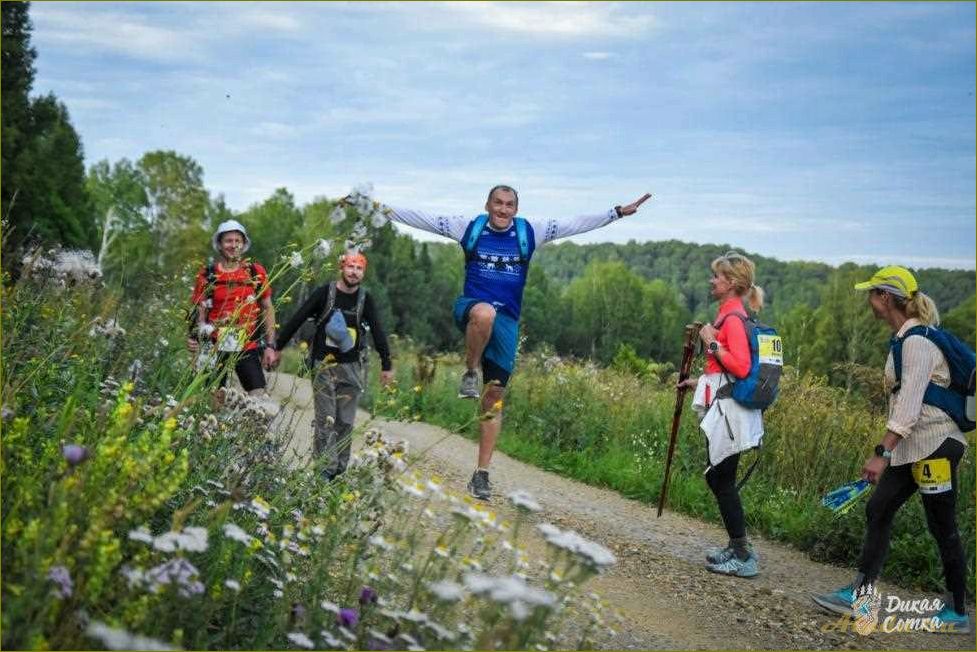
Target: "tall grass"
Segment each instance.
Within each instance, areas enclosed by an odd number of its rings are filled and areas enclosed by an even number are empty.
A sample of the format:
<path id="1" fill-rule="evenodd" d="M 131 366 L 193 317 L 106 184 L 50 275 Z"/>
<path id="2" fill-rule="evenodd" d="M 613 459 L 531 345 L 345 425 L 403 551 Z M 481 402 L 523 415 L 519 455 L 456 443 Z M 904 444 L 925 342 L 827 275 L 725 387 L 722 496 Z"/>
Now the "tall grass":
<path id="1" fill-rule="evenodd" d="M 517 536 L 526 499 L 515 523 L 446 490 L 435 480 L 415 475 L 405 448 L 373 432 L 340 480 L 324 483 L 315 464 L 291 469 L 285 456 L 293 426 L 264 402 L 230 391 L 221 409 L 214 409 L 212 372 L 194 372 L 184 347 L 186 277 L 160 286 L 152 296 L 125 299 L 89 280 L 69 277 L 52 262 L 14 284 L 3 278 L 2 438 L 2 647 L 18 649 L 286 649 L 433 649 L 589 647 L 597 633 L 587 628 L 598 607 L 584 591 L 586 580 L 612 561 L 596 543 L 583 550 L 551 532 L 548 559 L 530 559 Z M 580 620 L 580 627 L 564 627 L 568 618 Z"/>
<path id="2" fill-rule="evenodd" d="M 657 374 L 638 375 L 544 355 L 523 355 L 505 399 L 504 426 L 498 445 L 501 451 L 540 467 L 650 503 L 658 499 L 675 399 L 674 387 L 657 379 Z M 857 508 L 838 518 L 820 506 L 820 498 L 832 488 L 859 477 L 861 466 L 885 431 L 882 410 L 827 384 L 824 379 L 798 375 L 788 368 L 777 403 L 765 415 L 766 432 L 758 469 L 742 491 L 749 529 L 807 550 L 814 559 L 857 567 L 864 528 L 864 510 Z M 438 357 L 434 375 L 416 373 L 418 359 L 428 369 L 432 361 L 413 352 L 408 344 L 401 344 L 398 360 L 400 390 L 395 394 L 373 390 L 372 405 L 377 412 L 399 418 L 420 418 L 477 437 L 477 426 L 471 423 L 473 404 L 455 399 L 461 361 L 454 355 Z M 936 547 L 926 531 L 926 521 L 919 499 L 912 499 L 896 518 L 891 550 L 883 574 L 898 584 L 932 590 L 943 589 L 942 568 Z M 673 509 L 708 520 L 720 522 L 716 503 L 702 476 L 706 464 L 705 441 L 692 411 L 686 404 L 669 490 L 669 504 Z M 975 479 L 973 446 L 969 448 L 959 467 L 958 521 L 968 560 L 974 560 L 975 530 Z M 974 567 L 968 565 L 968 586 L 974 586 Z M 755 458 L 748 452 L 741 461 L 741 470 Z"/>

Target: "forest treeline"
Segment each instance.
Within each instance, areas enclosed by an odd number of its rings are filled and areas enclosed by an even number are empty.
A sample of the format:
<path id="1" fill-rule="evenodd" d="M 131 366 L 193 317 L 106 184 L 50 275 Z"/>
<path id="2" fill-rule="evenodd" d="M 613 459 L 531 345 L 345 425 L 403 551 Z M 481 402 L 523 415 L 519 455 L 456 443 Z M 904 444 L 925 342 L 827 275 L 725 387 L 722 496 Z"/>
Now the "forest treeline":
<path id="1" fill-rule="evenodd" d="M 30 44 L 29 3 L 3 3 L 2 196 L 4 270 L 14 279 L 25 254 L 36 245 L 91 249 L 108 283 L 128 295 L 151 295 L 162 277 L 185 276 L 188 296 L 192 276 L 212 253 L 209 239 L 215 224 L 233 217 L 245 224 L 254 243 L 248 255 L 270 267 L 296 252 L 310 251 L 320 240 L 339 250 L 359 221 L 355 211 L 337 209 L 337 198 L 322 197 L 300 206 L 287 188 L 278 188 L 267 199 L 238 212 L 228 207 L 223 196 L 205 187 L 203 167 L 191 156 L 173 151 L 149 151 L 136 160 L 99 161 L 85 168 L 82 141 L 73 128 L 67 108 L 53 94 L 31 98 L 36 53 Z M 674 241 L 589 244 L 559 243 L 538 250 L 532 266 L 523 305 L 523 348 L 620 364 L 639 372 L 666 370 L 679 358 L 683 323 L 711 316 L 708 262 L 732 247 L 725 244 L 694 244 Z M 883 324 L 874 320 L 862 296 L 850 288 L 873 267 L 778 260 L 746 250 L 758 265 L 758 280 L 768 298 L 761 319 L 777 327 L 784 338 L 786 363 L 828 378 L 832 384 L 862 392 L 876 392 L 888 334 Z M 387 225 L 367 226 L 369 269 L 367 279 L 388 329 L 432 351 L 451 350 L 461 345 L 451 317 L 451 302 L 462 286 L 463 261 L 459 245 L 417 241 Z M 916 269 L 921 286 L 940 306 L 946 326 L 973 345 L 975 335 L 975 271 Z M 280 277 L 282 286 L 298 285 L 297 301 L 335 273 L 335 257 L 323 259 L 313 279 L 296 270 Z M 287 319 L 296 302 L 279 305 L 279 318 Z"/>

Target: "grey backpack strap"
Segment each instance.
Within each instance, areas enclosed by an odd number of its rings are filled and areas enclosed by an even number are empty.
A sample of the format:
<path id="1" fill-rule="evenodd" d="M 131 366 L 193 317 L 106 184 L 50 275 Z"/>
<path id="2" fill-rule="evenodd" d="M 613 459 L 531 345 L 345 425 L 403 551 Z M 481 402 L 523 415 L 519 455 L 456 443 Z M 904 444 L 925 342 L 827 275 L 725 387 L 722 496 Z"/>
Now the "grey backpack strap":
<path id="1" fill-rule="evenodd" d="M 328 285 L 326 304 L 315 323 L 316 331 L 320 328 L 323 323 L 327 320 L 331 313 L 335 304 L 336 292 L 336 282 L 332 281 Z"/>

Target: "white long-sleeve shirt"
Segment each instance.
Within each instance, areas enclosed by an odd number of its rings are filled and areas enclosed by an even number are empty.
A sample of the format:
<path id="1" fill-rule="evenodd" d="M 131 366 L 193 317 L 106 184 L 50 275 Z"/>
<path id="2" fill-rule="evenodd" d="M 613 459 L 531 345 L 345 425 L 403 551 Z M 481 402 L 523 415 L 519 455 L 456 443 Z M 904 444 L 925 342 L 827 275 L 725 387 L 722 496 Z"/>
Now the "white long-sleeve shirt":
<path id="1" fill-rule="evenodd" d="M 478 239 L 474 251 L 467 261 L 463 296 L 487 303 L 514 319 L 519 320 L 523 292 L 528 276 L 528 260 L 521 255 L 516 236 L 515 219 L 506 230 L 499 231 L 487 223 Z M 582 216 L 565 220 L 541 220 L 527 219 L 527 235 L 530 247 L 529 258 L 535 249 L 548 242 L 605 226 L 618 218 L 616 210 L 611 209 L 602 214 Z M 415 210 L 387 207 L 385 214 L 393 221 L 417 228 L 461 242 L 473 217 L 434 215 Z"/>
<path id="2" fill-rule="evenodd" d="M 537 247 L 555 240 L 587 232 L 605 226 L 618 219 L 616 210 L 612 208 L 605 213 L 586 215 L 560 220 L 554 219 L 540 220 L 532 218 L 525 218 L 535 233 Z M 475 217 L 455 215 L 435 215 L 416 210 L 393 207 L 385 207 L 389 209 L 385 214 L 393 221 L 397 222 L 461 242 L 466 228 Z"/>

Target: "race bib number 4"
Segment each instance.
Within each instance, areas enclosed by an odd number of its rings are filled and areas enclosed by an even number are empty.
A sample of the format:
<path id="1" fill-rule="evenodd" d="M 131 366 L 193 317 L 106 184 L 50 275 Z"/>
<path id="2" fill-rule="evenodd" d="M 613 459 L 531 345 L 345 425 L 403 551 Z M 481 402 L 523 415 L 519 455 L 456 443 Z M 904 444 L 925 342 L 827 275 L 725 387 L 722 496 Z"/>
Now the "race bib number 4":
<path id="1" fill-rule="evenodd" d="M 912 474 L 921 494 L 937 494 L 952 490 L 951 475 L 951 469 L 949 460 L 945 458 L 936 459 L 925 459 L 914 463 L 912 467 Z"/>
<path id="2" fill-rule="evenodd" d="M 760 364 L 771 364 L 783 366 L 783 349 L 781 336 L 773 335 L 761 334 L 757 336 L 758 346 L 758 356 Z"/>

